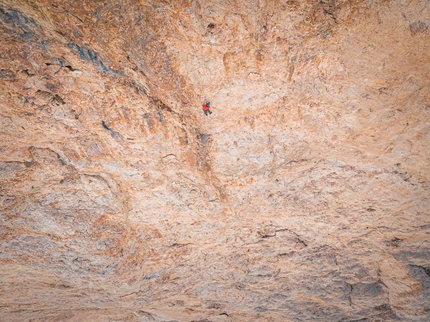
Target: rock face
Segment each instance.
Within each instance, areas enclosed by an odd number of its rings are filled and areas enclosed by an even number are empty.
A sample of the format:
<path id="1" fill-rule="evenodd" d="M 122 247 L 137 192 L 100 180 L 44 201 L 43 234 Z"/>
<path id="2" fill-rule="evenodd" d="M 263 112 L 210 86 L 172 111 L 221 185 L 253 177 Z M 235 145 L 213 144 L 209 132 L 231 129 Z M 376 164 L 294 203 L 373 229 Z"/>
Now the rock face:
<path id="1" fill-rule="evenodd" d="M 426 321 L 430 320 L 430 7 L 429 0 L 326 0 L 268 1 L 264 0 L 98 1 L 0 0 L 0 265 L 0 321 Z M 205 117 L 201 107 L 205 99 L 211 101 L 213 114 Z"/>

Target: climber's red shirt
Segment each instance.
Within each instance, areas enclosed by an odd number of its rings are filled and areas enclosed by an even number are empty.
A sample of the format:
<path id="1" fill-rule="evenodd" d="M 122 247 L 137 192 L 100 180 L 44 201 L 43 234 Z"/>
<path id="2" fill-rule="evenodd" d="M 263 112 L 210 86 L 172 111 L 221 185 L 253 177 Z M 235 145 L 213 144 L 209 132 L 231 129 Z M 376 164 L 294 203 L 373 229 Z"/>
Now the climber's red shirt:
<path id="1" fill-rule="evenodd" d="M 209 106 L 205 104 L 203 106 L 203 110 L 205 110 L 205 111 L 210 109 L 210 106 Z"/>

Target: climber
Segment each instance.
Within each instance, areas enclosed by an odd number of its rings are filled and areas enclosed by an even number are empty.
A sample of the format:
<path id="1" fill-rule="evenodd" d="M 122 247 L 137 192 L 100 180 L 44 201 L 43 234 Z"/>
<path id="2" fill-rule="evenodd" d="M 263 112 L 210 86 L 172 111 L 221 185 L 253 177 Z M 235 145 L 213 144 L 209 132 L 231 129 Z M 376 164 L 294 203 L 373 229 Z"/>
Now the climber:
<path id="1" fill-rule="evenodd" d="M 208 102 L 204 104 L 203 107 L 204 114 L 207 116 L 208 114 L 212 114 L 212 112 L 210 110 L 210 102 Z"/>

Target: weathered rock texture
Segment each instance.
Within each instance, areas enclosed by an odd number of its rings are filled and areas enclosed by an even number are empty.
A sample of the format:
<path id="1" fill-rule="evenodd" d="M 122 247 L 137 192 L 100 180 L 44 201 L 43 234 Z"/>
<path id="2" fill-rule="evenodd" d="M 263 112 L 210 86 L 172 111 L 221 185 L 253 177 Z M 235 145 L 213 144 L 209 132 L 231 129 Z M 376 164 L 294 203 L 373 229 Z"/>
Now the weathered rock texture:
<path id="1" fill-rule="evenodd" d="M 430 2 L 426 0 L 272 0 L 92 1 L 0 0 L 0 243 L 0 321 L 430 321 Z M 212 101 L 213 114 L 205 118 L 200 107 L 205 99 Z"/>

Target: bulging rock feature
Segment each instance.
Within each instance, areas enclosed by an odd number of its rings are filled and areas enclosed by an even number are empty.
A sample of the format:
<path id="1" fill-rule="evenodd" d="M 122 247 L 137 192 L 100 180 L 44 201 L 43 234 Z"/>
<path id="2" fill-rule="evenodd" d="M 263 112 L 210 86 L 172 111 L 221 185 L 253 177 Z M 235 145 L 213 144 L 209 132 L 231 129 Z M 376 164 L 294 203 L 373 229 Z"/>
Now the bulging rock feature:
<path id="1" fill-rule="evenodd" d="M 219 1 L 215 0 L 153 1 L 0 1 L 0 321 L 314 321 L 430 321 L 430 175 L 430 9 L 428 1 L 309 1 Z M 201 105 L 210 101 L 212 114 L 205 115 Z"/>

